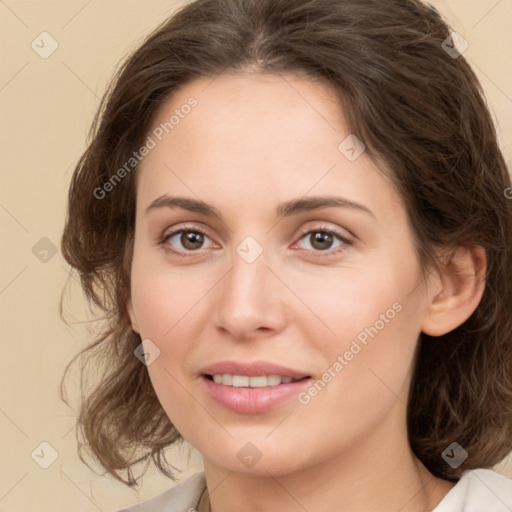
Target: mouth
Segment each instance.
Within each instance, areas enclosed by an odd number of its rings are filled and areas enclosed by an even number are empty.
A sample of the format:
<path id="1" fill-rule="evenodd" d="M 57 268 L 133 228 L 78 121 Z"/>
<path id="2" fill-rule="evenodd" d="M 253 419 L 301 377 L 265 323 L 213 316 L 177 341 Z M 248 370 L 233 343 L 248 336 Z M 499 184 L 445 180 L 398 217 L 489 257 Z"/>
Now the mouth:
<path id="1" fill-rule="evenodd" d="M 200 375 L 206 396 L 221 407 L 238 413 L 249 414 L 256 414 L 268 412 L 289 402 L 305 388 L 313 380 L 311 375 L 275 364 L 262 361 L 247 363 L 241 363 L 230 361 L 223 361 L 202 369 Z"/>
<path id="2" fill-rule="evenodd" d="M 203 374 L 208 379 L 216 383 L 237 388 L 260 388 L 273 387 L 300 381 L 311 377 L 307 376 L 300 378 L 293 378 L 288 376 L 274 375 L 251 376 L 245 375 L 219 374 Z"/>

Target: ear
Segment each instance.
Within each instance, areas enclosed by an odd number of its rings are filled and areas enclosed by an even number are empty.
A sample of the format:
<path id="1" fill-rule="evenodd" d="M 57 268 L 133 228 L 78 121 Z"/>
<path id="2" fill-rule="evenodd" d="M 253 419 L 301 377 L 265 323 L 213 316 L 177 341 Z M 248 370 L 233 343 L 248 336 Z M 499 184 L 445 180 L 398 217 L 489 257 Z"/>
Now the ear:
<path id="1" fill-rule="evenodd" d="M 132 327 L 132 330 L 136 332 L 138 334 L 140 334 L 136 318 L 134 311 L 131 297 L 130 297 L 127 302 L 127 311 L 129 315 Z"/>
<path id="2" fill-rule="evenodd" d="M 453 330 L 465 322 L 476 309 L 482 297 L 485 287 L 485 279 L 487 264 L 485 249 L 480 246 L 458 246 L 446 259 L 441 270 L 441 275 L 437 275 L 428 293 L 428 304 L 422 324 L 422 331 L 426 334 L 432 336 L 441 336 Z"/>

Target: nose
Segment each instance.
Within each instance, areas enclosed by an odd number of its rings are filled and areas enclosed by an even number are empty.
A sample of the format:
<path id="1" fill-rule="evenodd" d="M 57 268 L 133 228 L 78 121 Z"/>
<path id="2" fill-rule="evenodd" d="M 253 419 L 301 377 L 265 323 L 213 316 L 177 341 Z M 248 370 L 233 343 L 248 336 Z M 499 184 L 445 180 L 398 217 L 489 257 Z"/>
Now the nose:
<path id="1" fill-rule="evenodd" d="M 216 328 L 229 333 L 238 340 L 246 340 L 263 335 L 268 336 L 281 331 L 286 326 L 286 289 L 269 267 L 264 251 L 254 262 L 248 263 L 237 254 L 233 254 L 233 264 L 231 269 L 218 286 L 218 291 L 214 298 L 214 309 L 213 320 Z"/>

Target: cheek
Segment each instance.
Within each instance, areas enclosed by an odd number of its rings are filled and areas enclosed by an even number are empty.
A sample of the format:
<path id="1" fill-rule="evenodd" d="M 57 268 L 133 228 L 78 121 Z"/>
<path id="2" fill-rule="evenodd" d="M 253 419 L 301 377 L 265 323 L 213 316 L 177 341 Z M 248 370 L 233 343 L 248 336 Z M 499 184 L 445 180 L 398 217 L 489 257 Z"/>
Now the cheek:
<path id="1" fill-rule="evenodd" d="M 304 336 L 325 354 L 332 356 L 349 349 L 352 341 L 357 339 L 363 344 L 375 338 L 381 340 L 380 344 L 384 345 L 386 340 L 393 338 L 393 346 L 398 348 L 401 343 L 407 344 L 408 340 L 415 339 L 420 323 L 418 319 L 421 306 L 417 293 L 413 293 L 418 276 L 412 256 L 409 260 L 376 258 L 371 264 L 327 269 L 316 269 L 315 272 L 307 275 L 299 270 L 290 271 L 283 268 L 281 273 L 283 280 L 290 284 L 297 299 L 291 302 L 291 322 L 299 326 L 309 326 L 309 331 Z"/>
<path id="2" fill-rule="evenodd" d="M 417 305 L 411 302 L 389 303 L 385 300 L 382 307 L 375 310 L 364 319 L 364 323 L 350 326 L 352 335 L 345 336 L 336 353 L 332 351 L 330 357 L 332 372 L 336 375 L 321 393 L 325 394 L 317 403 L 318 417 L 322 417 L 321 411 L 330 410 L 329 417 L 322 415 L 326 424 L 332 423 L 355 436 L 360 435 L 363 430 L 379 424 L 395 406 L 405 412 L 418 334 Z"/>
<path id="3" fill-rule="evenodd" d="M 374 422 L 376 418 L 382 417 L 399 397 L 406 404 L 409 379 L 421 323 L 421 300 L 419 292 L 415 292 L 415 282 L 419 278 L 415 266 L 382 265 L 387 271 L 384 276 L 370 268 L 356 277 L 356 272 L 339 273 L 340 278 L 327 280 L 328 286 L 323 288 L 315 287 L 309 290 L 308 304 L 316 306 L 315 312 L 333 332 L 316 329 L 316 335 L 311 327 L 308 337 L 322 355 L 325 367 L 320 369 L 322 373 L 317 386 L 306 391 L 303 402 L 309 404 L 306 409 L 319 411 L 315 415 L 327 423 L 334 421 L 343 429 L 352 428 L 346 424 L 347 415 L 353 419 L 354 415 L 360 417 L 354 425 Z M 322 410 L 330 410 L 329 415 L 321 414 Z M 318 337 L 318 332 L 328 333 Z"/>
<path id="4" fill-rule="evenodd" d="M 318 452 L 318 457 L 327 457 L 330 453 L 363 443 L 377 429 L 394 421 L 395 429 L 401 429 L 405 414 L 417 333 L 409 319 L 410 312 L 405 305 L 387 324 L 368 322 L 366 330 L 355 326 L 350 330 L 366 336 L 341 336 L 336 343 L 324 348 L 328 362 L 324 373 L 299 397 L 301 406 L 295 415 L 296 425 L 311 425 L 315 432 L 322 432 L 322 440 L 301 440 L 305 452 Z M 288 443 L 285 438 L 282 443 Z"/>
<path id="5" fill-rule="evenodd" d="M 189 386 L 188 375 L 184 375 L 184 363 L 195 346 L 192 341 L 199 339 L 199 331 L 208 319 L 205 310 L 207 292 L 213 285 L 212 280 L 201 271 L 196 272 L 197 278 L 191 281 L 190 272 L 184 272 L 158 263 L 148 264 L 149 258 L 144 254 L 139 255 L 135 252 L 132 270 L 132 283 L 131 290 L 133 307 L 142 339 L 150 339 L 159 351 L 159 355 L 147 368 L 154 389 L 160 402 L 170 419 L 177 428 L 187 433 L 190 429 L 182 420 L 186 421 L 189 416 L 198 417 L 205 413 L 200 409 L 196 410 L 196 404 L 184 388 Z"/>
<path id="6" fill-rule="evenodd" d="M 155 258 L 160 261 L 151 261 L 151 254 L 148 258 L 143 252 L 139 255 L 135 251 L 131 275 L 131 293 L 133 307 L 139 328 L 142 336 L 150 339 L 163 340 L 170 339 L 176 330 L 194 321 L 202 306 L 202 300 L 214 284 L 213 277 L 206 269 L 199 269 L 192 271 L 188 269 L 173 268 L 161 261 L 161 258 Z"/>

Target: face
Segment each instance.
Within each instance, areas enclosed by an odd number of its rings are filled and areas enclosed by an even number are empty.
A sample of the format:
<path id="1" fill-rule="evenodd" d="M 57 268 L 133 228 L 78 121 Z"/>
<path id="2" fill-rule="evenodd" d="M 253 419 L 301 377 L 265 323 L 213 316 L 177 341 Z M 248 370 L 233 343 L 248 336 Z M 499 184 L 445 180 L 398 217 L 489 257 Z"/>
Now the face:
<path id="1" fill-rule="evenodd" d="M 147 368 L 157 396 L 174 426 L 210 463 L 236 472 L 283 474 L 353 453 L 354 448 L 371 450 L 404 440 L 407 396 L 415 350 L 425 308 L 425 291 L 405 209 L 397 192 L 363 152 L 356 158 L 359 147 L 344 141 L 351 133 L 340 106 L 327 86 L 290 75 L 278 76 L 247 73 L 193 81 L 174 94 L 161 108 L 149 135 L 155 143 L 143 160 L 138 174 L 136 224 L 129 311 L 133 326 L 155 358 Z"/>

